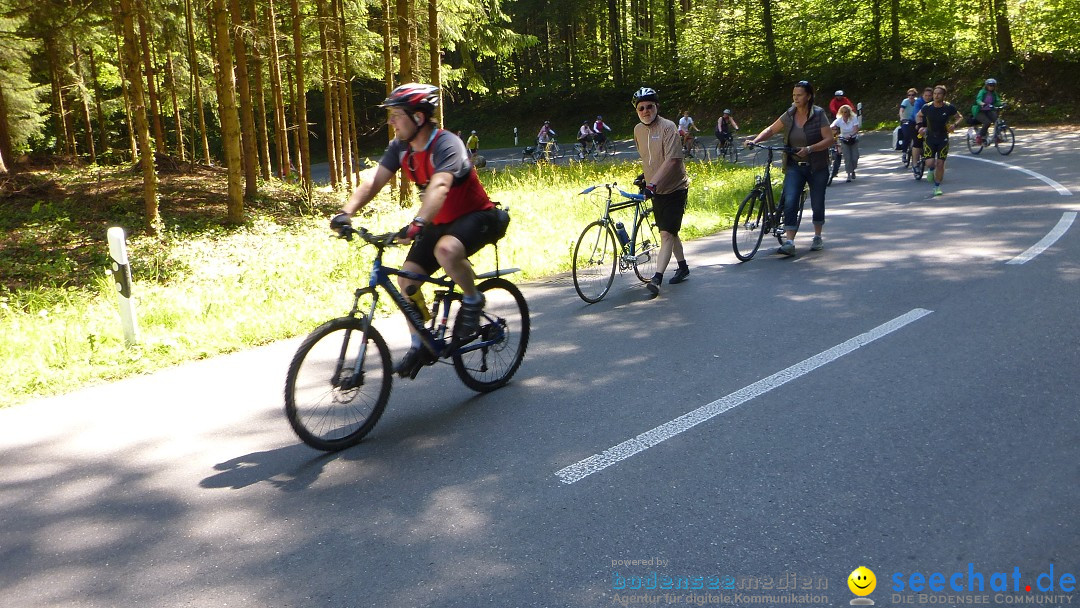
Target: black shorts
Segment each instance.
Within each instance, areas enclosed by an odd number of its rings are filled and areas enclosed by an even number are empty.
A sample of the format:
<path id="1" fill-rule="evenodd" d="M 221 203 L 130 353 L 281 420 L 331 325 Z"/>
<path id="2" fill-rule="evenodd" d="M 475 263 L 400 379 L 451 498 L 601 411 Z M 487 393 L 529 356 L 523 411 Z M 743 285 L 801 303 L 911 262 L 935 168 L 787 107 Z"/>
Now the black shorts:
<path id="1" fill-rule="evenodd" d="M 653 210 L 657 229 L 676 235 L 680 231 L 688 196 L 688 189 L 682 189 L 666 194 L 656 194 L 652 199 Z"/>
<path id="2" fill-rule="evenodd" d="M 442 236 L 449 235 L 458 239 L 465 247 L 466 257 L 471 256 L 488 244 L 493 244 L 497 239 L 494 234 L 496 230 L 497 217 L 494 209 L 469 213 L 448 224 L 434 224 L 426 226 L 420 235 L 413 243 L 405 259 L 415 263 L 423 268 L 425 273 L 432 274 L 441 266 L 434 255 L 435 246 Z"/>
<path id="3" fill-rule="evenodd" d="M 949 140 L 947 136 L 943 139 L 926 139 L 926 149 L 923 154 L 924 158 L 938 158 L 944 161 L 947 157 L 949 149 Z"/>

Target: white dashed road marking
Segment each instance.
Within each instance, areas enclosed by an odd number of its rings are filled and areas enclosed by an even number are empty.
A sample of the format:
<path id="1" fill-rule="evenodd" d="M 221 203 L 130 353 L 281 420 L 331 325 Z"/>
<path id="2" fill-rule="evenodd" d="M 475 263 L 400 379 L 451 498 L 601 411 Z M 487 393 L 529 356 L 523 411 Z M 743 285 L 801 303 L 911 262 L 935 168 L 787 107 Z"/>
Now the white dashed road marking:
<path id="1" fill-rule="evenodd" d="M 857 349 L 902 328 L 933 311 L 917 308 L 879 326 L 730 394 L 610 448 L 558 471 L 554 474 L 565 484 L 572 484 L 673 437 L 699 424 L 800 377 Z"/>

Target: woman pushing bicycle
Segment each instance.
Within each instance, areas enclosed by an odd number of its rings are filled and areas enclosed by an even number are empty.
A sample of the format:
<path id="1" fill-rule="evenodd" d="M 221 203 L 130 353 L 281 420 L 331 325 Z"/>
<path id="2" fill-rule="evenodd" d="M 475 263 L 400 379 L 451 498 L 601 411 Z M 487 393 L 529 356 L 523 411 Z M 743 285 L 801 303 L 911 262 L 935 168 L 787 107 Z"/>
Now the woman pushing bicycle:
<path id="1" fill-rule="evenodd" d="M 351 216 L 371 201 L 385 186 L 396 171 L 401 170 L 404 177 L 417 184 L 421 192 L 421 205 L 414 220 L 399 232 L 399 241 L 413 242 L 402 268 L 413 273 L 431 274 L 441 267 L 463 291 L 462 314 L 454 331 L 464 334 L 476 332 L 485 298 L 477 289 L 468 257 L 498 239 L 498 214 L 477 176 L 464 143 L 431 120 L 439 101 L 438 88 L 430 85 L 411 83 L 399 86 L 378 106 L 389 110 L 388 121 L 395 133 L 371 178 L 363 181 L 353 192 L 341 212 L 331 219 L 331 228 L 340 233 L 351 227 Z M 401 377 L 410 377 L 414 369 L 430 361 L 432 356 L 414 331 L 411 347 L 394 368 Z M 398 284 L 404 293 L 418 282 L 399 275 Z"/>
<path id="2" fill-rule="evenodd" d="M 814 105 L 814 87 L 807 81 L 803 80 L 795 84 L 792 93 L 793 105 L 773 123 L 749 141 L 756 144 L 778 134 L 783 134 L 784 144 L 797 150 L 795 154 L 785 154 L 784 166 L 785 174 L 783 198 L 785 241 L 777 252 L 790 256 L 795 254 L 794 239 L 799 228 L 798 221 L 799 198 L 807 182 L 809 187 L 815 234 L 810 249 L 816 251 L 824 248 L 821 235 L 825 217 L 825 194 L 830 172 L 828 152 L 835 140 L 828 118 L 821 107 Z"/>

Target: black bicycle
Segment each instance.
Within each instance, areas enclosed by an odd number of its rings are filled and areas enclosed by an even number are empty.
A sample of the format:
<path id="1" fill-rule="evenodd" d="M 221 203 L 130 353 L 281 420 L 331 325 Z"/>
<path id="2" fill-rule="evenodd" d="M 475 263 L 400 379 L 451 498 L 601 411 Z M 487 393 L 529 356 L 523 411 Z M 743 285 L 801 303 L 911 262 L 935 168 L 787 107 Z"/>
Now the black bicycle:
<path id="1" fill-rule="evenodd" d="M 348 315 L 326 322 L 308 335 L 296 352 L 289 367 L 285 387 L 285 413 L 293 429 L 305 444 L 320 450 L 335 451 L 355 445 L 376 425 L 388 402 L 393 374 L 389 347 L 371 322 L 379 299 L 378 288 L 383 288 L 422 341 L 427 357 L 425 365 L 449 359 L 464 385 L 479 392 L 490 392 L 505 385 L 520 367 L 530 338 L 529 307 L 517 286 L 501 276 L 517 272 L 518 268 L 502 269 L 477 275 L 478 289 L 486 299 L 478 331 L 465 335 L 450 329 L 451 308 L 456 309 L 454 327 L 460 323 L 462 295 L 449 277 L 432 277 L 382 265 L 383 251 L 396 245 L 396 233 L 376 234 L 350 228 L 342 237 L 350 240 L 354 235 L 376 248 L 369 286 L 355 290 L 353 307 Z M 436 286 L 430 311 L 423 303 L 422 291 L 405 297 L 389 278 L 395 274 Z M 370 307 L 360 312 L 360 299 L 370 294 Z"/>
<path id="2" fill-rule="evenodd" d="M 712 151 L 714 160 L 724 160 L 731 163 L 736 163 L 738 159 L 739 146 L 736 140 L 737 129 L 727 134 L 727 138 L 723 140 L 717 138 Z"/>
<path id="3" fill-rule="evenodd" d="M 985 138 L 978 136 L 981 128 L 976 121 L 967 131 L 966 140 L 969 151 L 975 155 L 980 154 L 984 147 L 993 145 L 1001 155 L 1009 155 L 1015 146 L 1015 137 L 1012 129 L 1007 124 L 1003 116 L 1006 103 L 993 108 L 998 111 L 997 120 L 988 129 Z"/>
<path id="4" fill-rule="evenodd" d="M 573 282 L 578 295 L 586 302 L 593 303 L 600 301 L 608 292 L 613 282 L 616 266 L 621 273 L 632 268 L 640 281 L 648 282 L 655 272 L 660 241 L 651 212 L 643 195 L 629 193 L 619 189 L 616 183 L 589 186 L 579 194 L 587 195 L 601 188 L 606 188 L 607 193 L 601 217 L 587 225 L 576 243 L 573 254 Z M 632 222 L 633 232 L 628 234 L 623 223 L 612 219 L 611 212 L 631 208 L 635 211 Z M 613 193 L 617 193 L 624 198 L 619 201 L 613 201 Z"/>
<path id="5" fill-rule="evenodd" d="M 794 155 L 795 149 L 788 146 L 770 146 L 748 142 L 747 146 L 762 149 L 768 153 L 763 172 L 755 177 L 755 183 L 751 190 L 741 203 L 737 211 L 732 233 L 733 250 L 737 258 L 742 261 L 749 261 L 757 252 L 765 234 L 773 234 L 781 245 L 785 242 L 785 235 L 782 206 L 777 206 L 771 179 L 771 170 L 774 159 L 774 153 L 778 151 Z M 809 187 L 804 187 L 799 200 L 796 224 L 800 223 Z M 783 190 L 779 198 L 783 201 Z"/>

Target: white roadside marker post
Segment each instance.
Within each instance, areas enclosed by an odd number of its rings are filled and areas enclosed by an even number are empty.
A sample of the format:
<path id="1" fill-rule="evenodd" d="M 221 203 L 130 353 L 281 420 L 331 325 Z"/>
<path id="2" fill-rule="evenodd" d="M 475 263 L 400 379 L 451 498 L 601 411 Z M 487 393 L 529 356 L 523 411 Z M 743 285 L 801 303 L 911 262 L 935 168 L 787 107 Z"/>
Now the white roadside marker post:
<path id="1" fill-rule="evenodd" d="M 110 271 L 116 289 L 118 293 L 120 314 L 126 345 L 130 347 L 138 342 L 138 327 L 133 298 L 131 293 L 132 279 L 127 254 L 124 230 L 120 227 L 110 227 L 107 232 L 111 261 Z"/>

